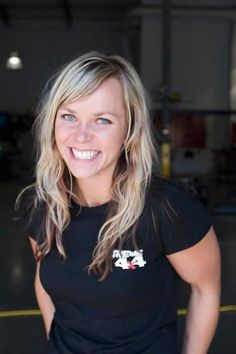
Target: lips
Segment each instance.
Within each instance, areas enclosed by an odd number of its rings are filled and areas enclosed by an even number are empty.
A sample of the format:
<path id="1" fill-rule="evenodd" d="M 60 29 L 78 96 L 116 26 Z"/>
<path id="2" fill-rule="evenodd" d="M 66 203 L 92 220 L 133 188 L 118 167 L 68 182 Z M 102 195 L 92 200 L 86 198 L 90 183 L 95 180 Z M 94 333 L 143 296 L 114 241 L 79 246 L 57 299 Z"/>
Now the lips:
<path id="1" fill-rule="evenodd" d="M 78 150 L 74 148 L 71 148 L 72 153 L 75 158 L 81 160 L 90 160 L 94 158 L 98 155 L 99 151 L 93 150 Z"/>

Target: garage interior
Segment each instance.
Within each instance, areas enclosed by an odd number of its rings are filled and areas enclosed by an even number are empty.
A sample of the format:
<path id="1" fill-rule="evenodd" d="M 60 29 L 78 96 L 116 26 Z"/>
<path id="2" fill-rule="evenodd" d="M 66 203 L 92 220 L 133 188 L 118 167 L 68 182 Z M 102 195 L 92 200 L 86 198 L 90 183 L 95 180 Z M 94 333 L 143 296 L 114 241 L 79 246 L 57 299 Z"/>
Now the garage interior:
<path id="1" fill-rule="evenodd" d="M 0 0 L 0 7 L 0 183 L 0 215 L 1 219 L 0 240 L 0 279 L 2 286 L 0 293 L 0 354 L 45 354 L 45 338 L 43 324 L 35 299 L 33 287 L 35 264 L 28 240 L 14 207 L 16 196 L 22 188 L 33 181 L 35 156 L 34 139 L 31 131 L 41 93 L 48 79 L 64 64 L 80 54 L 93 50 L 124 56 L 133 63 L 152 99 L 152 117 L 159 145 L 160 167 L 162 174 L 193 186 L 210 212 L 220 245 L 222 260 L 222 288 L 220 322 L 208 354 L 234 354 L 236 343 L 235 335 L 236 325 L 236 116 L 236 5 L 234 0 L 119 0 Z M 181 343 L 189 289 L 186 284 L 182 284 L 179 300 L 179 342 Z M 18 68 L 9 68 L 9 59 L 15 56 L 21 61 Z"/>

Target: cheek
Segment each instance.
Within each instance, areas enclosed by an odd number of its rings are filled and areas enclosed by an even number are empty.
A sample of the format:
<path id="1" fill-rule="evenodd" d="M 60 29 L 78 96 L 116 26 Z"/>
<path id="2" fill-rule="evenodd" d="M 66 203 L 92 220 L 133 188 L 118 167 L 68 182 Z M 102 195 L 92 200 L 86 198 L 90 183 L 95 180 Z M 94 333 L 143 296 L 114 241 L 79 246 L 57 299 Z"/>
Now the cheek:
<path id="1" fill-rule="evenodd" d="M 63 159 L 63 144 L 66 138 L 65 136 L 65 132 L 57 126 L 55 126 L 55 133 L 54 131 L 55 139 L 55 149 L 57 150 L 58 154 L 62 156 Z"/>
<path id="2" fill-rule="evenodd" d="M 56 122 L 58 121 L 56 121 L 54 129 L 55 139 L 57 141 L 61 140 L 60 136 L 61 137 L 62 130 L 60 129 L 60 125 Z"/>
<path id="3" fill-rule="evenodd" d="M 118 143 L 120 147 L 120 149 L 124 146 L 125 138 L 126 140 L 127 131 L 125 130 L 121 133 L 123 134 L 120 134 L 118 141 Z"/>
<path id="4" fill-rule="evenodd" d="M 107 140 L 106 140 L 110 146 L 112 150 L 120 150 L 124 143 L 126 136 L 127 132 L 125 128 L 121 129 L 116 129 L 108 134 L 107 136 Z"/>
<path id="5" fill-rule="evenodd" d="M 68 136 L 66 129 L 65 129 L 59 124 L 55 124 L 55 140 L 57 145 L 63 144 L 66 140 L 67 138 L 67 134 Z"/>
<path id="6" fill-rule="evenodd" d="M 109 151 L 116 154 L 119 153 L 123 145 L 124 141 L 123 134 L 122 136 L 117 134 L 109 134 L 107 138 L 108 139 L 104 140 L 105 142 L 107 151 Z"/>

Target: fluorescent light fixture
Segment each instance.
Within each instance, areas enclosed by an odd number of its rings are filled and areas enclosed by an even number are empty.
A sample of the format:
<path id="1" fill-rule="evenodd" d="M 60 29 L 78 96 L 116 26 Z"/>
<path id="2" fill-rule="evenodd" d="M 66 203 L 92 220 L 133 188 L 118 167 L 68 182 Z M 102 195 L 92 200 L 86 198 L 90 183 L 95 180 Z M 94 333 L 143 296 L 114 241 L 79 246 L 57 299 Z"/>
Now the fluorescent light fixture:
<path id="1" fill-rule="evenodd" d="M 7 60 L 7 61 L 6 65 L 7 69 L 16 70 L 22 69 L 23 66 L 22 61 L 17 52 L 12 52 Z"/>

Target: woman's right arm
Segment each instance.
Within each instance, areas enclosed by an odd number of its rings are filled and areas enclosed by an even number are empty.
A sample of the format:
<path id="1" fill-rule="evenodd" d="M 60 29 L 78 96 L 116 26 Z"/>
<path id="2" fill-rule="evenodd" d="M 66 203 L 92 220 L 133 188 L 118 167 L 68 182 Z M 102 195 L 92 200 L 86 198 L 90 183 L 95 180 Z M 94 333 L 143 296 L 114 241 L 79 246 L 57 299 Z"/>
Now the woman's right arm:
<path id="1" fill-rule="evenodd" d="M 50 297 L 42 286 L 39 275 L 40 267 L 40 261 L 37 261 L 36 267 L 35 282 L 35 288 L 36 298 L 42 315 L 45 327 L 47 338 L 49 335 L 49 333 L 52 321 L 54 316 L 55 308 L 53 303 Z M 36 253 L 36 241 L 31 238 L 30 237 L 30 241 L 32 249 L 34 254 Z"/>

